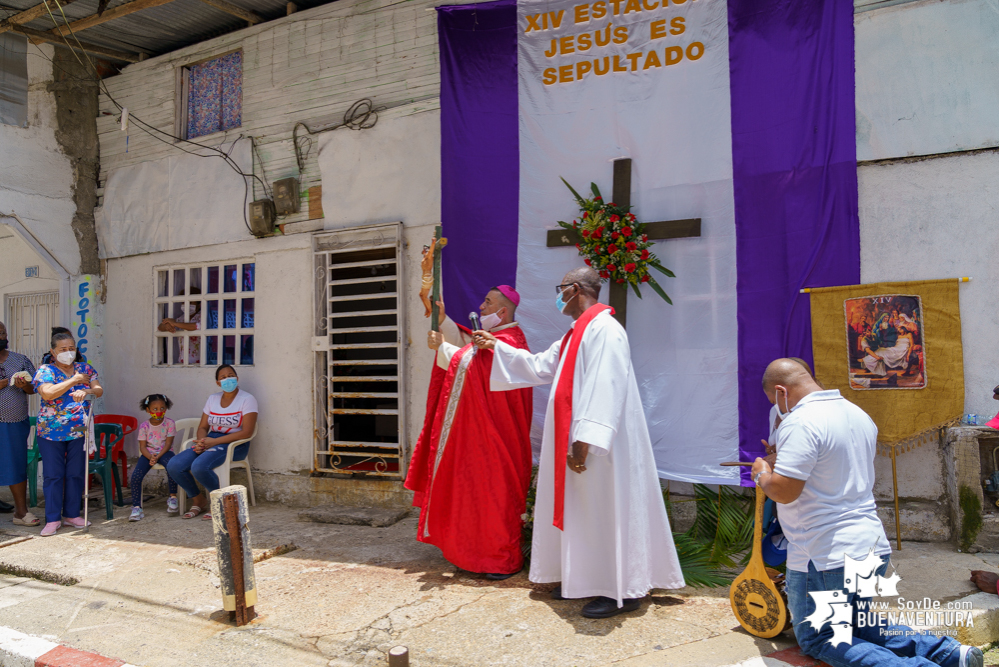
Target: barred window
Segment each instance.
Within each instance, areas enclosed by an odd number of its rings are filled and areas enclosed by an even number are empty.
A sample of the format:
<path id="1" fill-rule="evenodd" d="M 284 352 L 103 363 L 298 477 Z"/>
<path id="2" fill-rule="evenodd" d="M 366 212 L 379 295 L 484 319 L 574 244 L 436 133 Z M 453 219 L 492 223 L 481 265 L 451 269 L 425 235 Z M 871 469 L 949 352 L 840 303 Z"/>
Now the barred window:
<path id="1" fill-rule="evenodd" d="M 158 366 L 216 366 L 220 364 L 254 365 L 255 288 L 255 262 L 251 259 L 212 263 L 159 267 L 155 269 L 156 296 L 154 307 L 154 364 Z"/>

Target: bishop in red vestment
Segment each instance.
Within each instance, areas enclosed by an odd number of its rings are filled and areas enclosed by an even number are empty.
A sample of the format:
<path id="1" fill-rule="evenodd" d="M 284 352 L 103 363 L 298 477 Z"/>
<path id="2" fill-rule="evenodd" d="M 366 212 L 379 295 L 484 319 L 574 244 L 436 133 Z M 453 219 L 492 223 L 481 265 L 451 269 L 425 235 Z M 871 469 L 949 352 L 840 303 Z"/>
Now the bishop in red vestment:
<path id="1" fill-rule="evenodd" d="M 447 560 L 463 570 L 485 574 L 493 580 L 504 579 L 522 570 L 521 532 L 532 465 L 530 434 L 533 391 L 529 388 L 506 392 L 489 391 L 493 351 L 479 349 L 471 343 L 471 331 L 445 318 L 440 332 L 430 332 L 428 345 L 438 353 L 430 384 L 425 422 L 411 459 L 405 486 L 415 492 L 414 505 L 421 509 L 417 540 L 438 546 Z M 514 348 L 528 350 L 526 339 L 513 317 L 520 297 L 512 287 L 503 285 L 490 290 L 480 308 L 482 328 Z"/>

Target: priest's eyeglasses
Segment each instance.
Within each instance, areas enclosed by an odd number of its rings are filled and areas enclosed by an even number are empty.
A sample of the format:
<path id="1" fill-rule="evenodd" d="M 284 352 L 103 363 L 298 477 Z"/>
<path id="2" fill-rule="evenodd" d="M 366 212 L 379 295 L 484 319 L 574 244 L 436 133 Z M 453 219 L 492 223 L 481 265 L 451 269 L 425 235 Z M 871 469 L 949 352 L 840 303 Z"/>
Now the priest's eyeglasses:
<path id="1" fill-rule="evenodd" d="M 561 284 L 556 286 L 556 295 L 560 294 L 563 290 L 576 284 L 577 283 L 571 283 L 567 284 Z"/>

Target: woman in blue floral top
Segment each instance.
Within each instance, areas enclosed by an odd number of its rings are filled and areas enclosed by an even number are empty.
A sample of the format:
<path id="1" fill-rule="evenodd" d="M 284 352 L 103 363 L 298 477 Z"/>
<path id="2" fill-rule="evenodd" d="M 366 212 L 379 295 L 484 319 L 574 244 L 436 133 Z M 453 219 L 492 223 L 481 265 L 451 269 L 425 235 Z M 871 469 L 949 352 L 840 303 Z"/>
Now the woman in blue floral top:
<path id="1" fill-rule="evenodd" d="M 40 367 L 35 376 L 33 384 L 42 401 L 37 420 L 36 430 L 43 464 L 43 484 L 45 503 L 46 524 L 41 533 L 42 537 L 53 535 L 61 526 L 82 527 L 86 524 L 80 516 L 87 460 L 84 450 L 84 438 L 72 428 L 85 426 L 88 409 L 84 401 L 87 392 L 91 391 L 99 397 L 103 394 L 96 371 L 87 362 L 75 362 L 76 354 L 75 340 L 69 333 L 57 333 L 52 336 L 51 351 L 53 362 Z"/>

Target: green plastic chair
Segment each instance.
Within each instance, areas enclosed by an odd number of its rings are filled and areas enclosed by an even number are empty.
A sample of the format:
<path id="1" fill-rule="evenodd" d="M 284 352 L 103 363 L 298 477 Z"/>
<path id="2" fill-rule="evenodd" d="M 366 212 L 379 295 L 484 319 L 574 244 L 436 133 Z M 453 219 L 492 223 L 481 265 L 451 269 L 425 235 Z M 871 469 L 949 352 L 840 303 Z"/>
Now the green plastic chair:
<path id="1" fill-rule="evenodd" d="M 27 460 L 27 478 L 29 497 L 29 507 L 37 507 L 38 500 L 37 495 L 38 464 L 40 460 L 40 453 L 37 434 L 35 430 L 37 417 L 30 417 L 31 434 L 32 444 L 28 451 Z"/>
<path id="2" fill-rule="evenodd" d="M 112 451 L 112 443 L 123 437 L 123 431 L 120 424 L 95 424 L 94 429 L 96 444 L 96 451 L 89 460 L 88 474 L 95 474 L 99 476 L 104 490 L 104 496 L 107 520 L 113 520 L 113 500 L 115 488 L 118 493 L 118 506 L 124 505 L 120 484 L 115 484 L 117 470 L 111 459 Z"/>

